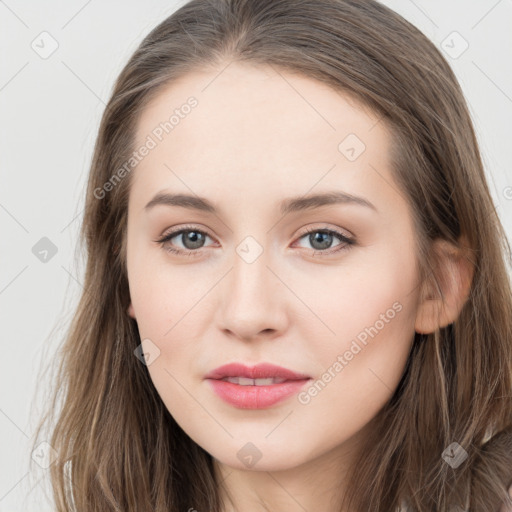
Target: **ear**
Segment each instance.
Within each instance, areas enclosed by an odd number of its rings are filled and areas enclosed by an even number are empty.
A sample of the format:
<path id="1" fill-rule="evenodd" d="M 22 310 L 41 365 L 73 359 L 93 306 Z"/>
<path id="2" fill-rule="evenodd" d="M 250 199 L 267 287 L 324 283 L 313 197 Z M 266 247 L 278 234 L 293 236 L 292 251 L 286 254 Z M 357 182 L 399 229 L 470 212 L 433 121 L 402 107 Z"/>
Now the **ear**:
<path id="1" fill-rule="evenodd" d="M 127 307 L 127 312 L 129 316 L 135 319 L 136 319 L 135 312 L 132 304 L 130 301 L 130 304 L 128 308 Z"/>
<path id="2" fill-rule="evenodd" d="M 471 252 L 466 237 L 462 235 L 457 246 L 443 239 L 435 239 L 432 247 L 435 257 L 433 263 L 435 276 L 429 276 L 423 284 L 416 318 L 415 327 L 416 332 L 426 334 L 431 333 L 454 322 L 458 317 L 462 308 L 468 297 L 474 274 L 474 265 L 470 256 Z"/>

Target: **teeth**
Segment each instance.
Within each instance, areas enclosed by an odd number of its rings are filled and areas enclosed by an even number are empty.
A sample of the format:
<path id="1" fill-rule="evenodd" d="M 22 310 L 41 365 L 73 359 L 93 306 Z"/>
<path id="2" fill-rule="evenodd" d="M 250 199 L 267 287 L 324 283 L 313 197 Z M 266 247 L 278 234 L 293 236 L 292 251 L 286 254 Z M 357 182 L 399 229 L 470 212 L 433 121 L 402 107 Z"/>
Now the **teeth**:
<path id="1" fill-rule="evenodd" d="M 244 386 L 263 386 L 282 383 L 286 381 L 286 379 L 278 378 L 265 378 L 253 379 L 242 377 L 226 377 L 221 380 L 229 382 L 236 384 Z"/>

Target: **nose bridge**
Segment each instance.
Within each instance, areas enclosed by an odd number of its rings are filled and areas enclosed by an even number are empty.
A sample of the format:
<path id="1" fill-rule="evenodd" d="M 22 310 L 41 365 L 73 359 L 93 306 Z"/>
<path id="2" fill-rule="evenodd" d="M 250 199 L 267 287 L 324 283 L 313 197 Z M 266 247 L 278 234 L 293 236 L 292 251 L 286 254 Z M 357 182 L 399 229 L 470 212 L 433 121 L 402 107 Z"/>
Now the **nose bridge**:
<path id="1" fill-rule="evenodd" d="M 236 303 L 242 307 L 249 306 L 253 307 L 257 306 L 260 310 L 271 302 L 269 294 L 269 288 L 276 288 L 270 284 L 270 277 L 275 278 L 266 266 L 270 263 L 271 255 L 267 247 L 264 247 L 265 240 L 260 241 L 250 235 L 244 238 L 235 248 L 235 253 L 233 256 L 233 267 L 231 279 L 231 289 Z"/>
<path id="2" fill-rule="evenodd" d="M 235 248 L 232 260 L 232 267 L 223 291 L 221 314 L 222 327 L 241 337 L 250 338 L 265 330 L 282 330 L 285 312 L 280 302 L 282 298 L 279 292 L 278 278 L 266 267 L 271 265 L 271 254 L 263 244 L 253 236 L 246 236 Z"/>
<path id="3" fill-rule="evenodd" d="M 270 252 L 262 244 L 252 236 L 247 236 L 235 247 L 235 254 L 233 258 L 232 287 L 234 294 L 238 296 L 239 300 L 246 300 L 250 298 L 257 300 L 264 298 L 268 293 L 268 278 L 270 273 L 267 267 L 269 260 Z M 264 302 L 268 303 L 268 299 Z"/>

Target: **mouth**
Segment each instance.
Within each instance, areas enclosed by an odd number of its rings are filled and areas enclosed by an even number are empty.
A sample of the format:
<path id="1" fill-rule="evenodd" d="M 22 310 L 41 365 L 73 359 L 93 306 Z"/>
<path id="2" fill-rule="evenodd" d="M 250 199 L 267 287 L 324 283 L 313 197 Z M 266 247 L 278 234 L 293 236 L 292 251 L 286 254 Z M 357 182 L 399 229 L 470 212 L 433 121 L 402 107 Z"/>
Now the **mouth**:
<path id="1" fill-rule="evenodd" d="M 244 384 L 243 378 L 254 381 L 260 381 L 263 379 L 274 379 L 276 384 L 285 381 L 302 380 L 311 378 L 310 376 L 302 373 L 296 372 L 287 368 L 270 363 L 260 363 L 251 367 L 241 363 L 230 363 L 219 367 L 209 373 L 204 377 L 207 379 L 214 379 L 219 380 L 227 378 L 237 378 L 242 380 L 241 385 L 255 385 L 248 382 Z"/>
<path id="2" fill-rule="evenodd" d="M 311 380 L 310 376 L 268 363 L 264 363 L 251 367 L 237 363 L 232 363 L 220 367 L 209 373 L 205 378 L 209 383 L 212 389 L 222 400 L 235 407 L 243 409 L 260 409 L 267 408 L 284 400 L 299 392 L 304 385 Z"/>
<path id="3" fill-rule="evenodd" d="M 267 386 L 276 384 L 280 384 L 289 380 L 282 378 L 264 378 L 254 379 L 243 377 L 225 377 L 222 379 L 218 379 L 220 380 L 243 386 Z"/>

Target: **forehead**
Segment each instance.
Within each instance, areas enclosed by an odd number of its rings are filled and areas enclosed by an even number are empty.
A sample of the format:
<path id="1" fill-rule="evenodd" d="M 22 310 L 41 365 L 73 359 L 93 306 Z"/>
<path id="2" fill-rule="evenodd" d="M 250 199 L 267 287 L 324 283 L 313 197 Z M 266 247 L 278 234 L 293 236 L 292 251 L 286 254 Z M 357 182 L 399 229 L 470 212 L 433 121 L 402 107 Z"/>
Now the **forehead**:
<path id="1" fill-rule="evenodd" d="M 275 140 L 276 132 L 284 136 L 309 136 L 322 132 L 341 135 L 347 128 L 362 136 L 379 121 L 379 116 L 346 93 L 335 90 L 327 84 L 302 75 L 267 65 L 256 65 L 236 62 L 219 69 L 209 68 L 195 70 L 165 85 L 148 104 L 142 113 L 137 126 L 137 140 L 140 144 L 148 133 L 171 117 L 176 110 L 180 119 L 174 119 L 173 138 L 179 137 L 192 124 L 197 138 L 207 133 L 214 139 L 222 138 L 228 127 L 232 128 L 230 135 L 239 134 L 238 140 L 247 140 L 248 135 L 266 136 L 270 140 Z M 198 105 L 189 110 L 182 108 L 192 96 Z M 192 119 L 188 123 L 183 122 L 186 118 Z M 216 126 L 223 130 L 211 130 Z M 188 113 L 180 113 L 180 108 Z"/>
<path id="2" fill-rule="evenodd" d="M 136 131 L 136 147 L 141 147 L 150 138 L 155 145 L 135 168 L 133 186 L 135 194 L 147 196 L 166 186 L 193 187 L 195 193 L 224 192 L 228 183 L 235 188 L 280 190 L 303 195 L 314 187 L 327 188 L 348 186 L 353 192 L 362 187 L 377 194 L 384 180 L 390 181 L 388 158 L 390 140 L 386 125 L 379 121 L 379 116 L 348 96 L 316 80 L 269 66 L 232 63 L 222 67 L 191 72 L 168 84 L 150 101 L 140 116 Z M 181 184 L 177 176 L 183 177 Z"/>

